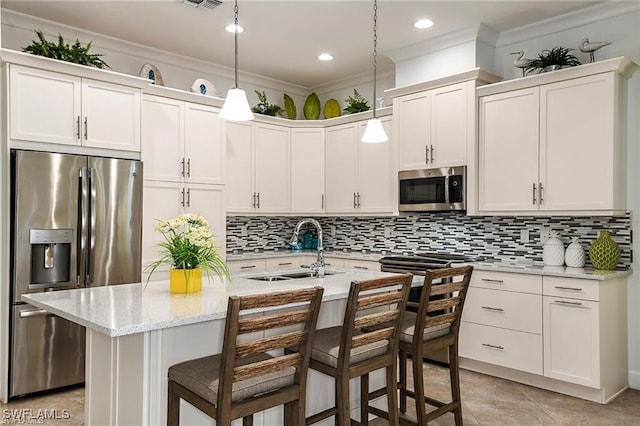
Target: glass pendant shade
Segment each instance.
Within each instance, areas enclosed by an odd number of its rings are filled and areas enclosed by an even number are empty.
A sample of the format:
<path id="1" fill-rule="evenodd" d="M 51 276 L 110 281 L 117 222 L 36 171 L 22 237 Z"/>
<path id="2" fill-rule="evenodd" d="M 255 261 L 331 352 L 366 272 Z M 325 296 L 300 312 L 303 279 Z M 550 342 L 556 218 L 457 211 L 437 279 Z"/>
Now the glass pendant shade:
<path id="1" fill-rule="evenodd" d="M 255 119 L 250 107 L 244 90 L 237 88 L 231 88 L 228 92 L 223 106 L 219 114 L 219 118 L 230 121 L 249 121 Z"/>
<path id="2" fill-rule="evenodd" d="M 368 119 L 364 134 L 363 135 L 361 141 L 365 143 L 378 143 L 387 142 L 389 139 L 384 129 L 381 121 L 378 118 Z"/>

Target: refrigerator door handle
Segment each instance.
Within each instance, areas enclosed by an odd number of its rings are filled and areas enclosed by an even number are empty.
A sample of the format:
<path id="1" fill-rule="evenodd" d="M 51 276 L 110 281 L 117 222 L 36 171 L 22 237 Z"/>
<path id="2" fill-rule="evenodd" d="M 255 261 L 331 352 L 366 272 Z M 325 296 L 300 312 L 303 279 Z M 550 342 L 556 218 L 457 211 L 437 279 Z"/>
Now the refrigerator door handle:
<path id="1" fill-rule="evenodd" d="M 93 258 L 93 254 L 95 246 L 93 227 L 96 222 L 95 190 L 93 179 L 95 172 L 93 168 L 89 167 L 87 169 L 88 174 L 87 215 L 88 219 L 87 224 L 86 251 L 85 274 L 84 286 L 88 287 L 92 282 L 91 266 Z"/>
<path id="2" fill-rule="evenodd" d="M 84 215 L 83 211 L 84 205 L 83 200 L 84 202 L 84 169 L 80 168 L 78 171 L 77 216 L 76 239 L 76 287 L 82 287 L 84 280 L 81 279 L 82 275 L 82 258 L 81 254 L 83 251 L 83 227 Z"/>

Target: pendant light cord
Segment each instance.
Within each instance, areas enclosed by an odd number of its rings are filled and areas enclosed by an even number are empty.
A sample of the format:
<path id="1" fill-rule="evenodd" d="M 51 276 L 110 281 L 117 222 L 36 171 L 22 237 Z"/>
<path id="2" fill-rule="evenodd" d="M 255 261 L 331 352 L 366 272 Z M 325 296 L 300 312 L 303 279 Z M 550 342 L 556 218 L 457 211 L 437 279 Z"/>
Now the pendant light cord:
<path id="1" fill-rule="evenodd" d="M 373 32 L 374 36 L 373 40 L 374 42 L 373 57 L 373 118 L 376 119 L 376 106 L 377 100 L 376 96 L 377 74 L 377 0 L 374 0 L 374 4 L 373 27 Z"/>
<path id="2" fill-rule="evenodd" d="M 234 8 L 234 20 L 235 26 L 234 30 L 235 46 L 235 58 L 234 62 L 235 70 L 235 88 L 238 88 L 238 27 L 238 5 L 236 0 Z"/>

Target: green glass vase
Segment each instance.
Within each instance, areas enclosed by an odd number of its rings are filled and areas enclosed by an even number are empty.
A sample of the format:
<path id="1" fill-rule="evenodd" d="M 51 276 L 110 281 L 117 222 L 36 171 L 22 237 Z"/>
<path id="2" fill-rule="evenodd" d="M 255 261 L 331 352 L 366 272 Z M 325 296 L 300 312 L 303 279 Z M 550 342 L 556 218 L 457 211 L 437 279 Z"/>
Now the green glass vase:
<path id="1" fill-rule="evenodd" d="M 619 262 L 621 250 L 617 243 L 611 238 L 609 231 L 604 230 L 599 233 L 598 238 L 589 246 L 589 256 L 594 268 L 598 270 L 614 270 Z"/>

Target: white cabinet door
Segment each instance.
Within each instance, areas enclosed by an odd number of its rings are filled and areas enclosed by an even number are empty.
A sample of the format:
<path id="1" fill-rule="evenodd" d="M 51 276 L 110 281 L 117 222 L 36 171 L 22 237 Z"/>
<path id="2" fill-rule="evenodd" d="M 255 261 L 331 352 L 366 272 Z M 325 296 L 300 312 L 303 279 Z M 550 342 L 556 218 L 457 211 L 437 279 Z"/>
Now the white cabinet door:
<path id="1" fill-rule="evenodd" d="M 316 128 L 292 128 L 291 133 L 291 205 L 293 213 L 324 213 L 324 182 L 325 176 L 324 129 Z"/>
<path id="2" fill-rule="evenodd" d="M 215 239 L 215 245 L 219 254 L 226 258 L 226 218 L 223 195 L 223 187 L 210 185 L 198 184 L 188 184 L 185 188 L 186 192 L 185 197 L 185 212 L 199 214 L 203 216 L 208 222 Z"/>
<path id="3" fill-rule="evenodd" d="M 235 213 L 250 213 L 255 211 L 256 199 L 254 189 L 254 156 L 252 146 L 253 129 L 251 123 L 227 122 L 226 127 L 227 176 L 226 192 L 227 196 L 227 211 Z"/>
<path id="4" fill-rule="evenodd" d="M 83 146 L 140 152 L 140 125 L 141 93 L 140 89 L 85 79 L 82 80 Z"/>
<path id="5" fill-rule="evenodd" d="M 540 210 L 604 210 L 617 208 L 614 197 L 616 193 L 615 183 L 620 181 L 615 175 L 621 173 L 624 168 L 620 158 L 622 151 L 614 145 L 616 124 L 615 120 L 616 110 L 614 102 L 614 73 L 607 73 L 540 86 L 540 115 L 541 119 L 540 146 L 540 181 L 544 184 Z"/>
<path id="6" fill-rule="evenodd" d="M 355 212 L 358 204 L 358 169 L 358 130 L 357 123 L 337 126 L 326 129 L 325 150 L 325 212 L 332 213 Z"/>
<path id="7" fill-rule="evenodd" d="M 162 234 L 154 230 L 159 221 L 170 219 L 182 213 L 183 209 L 183 188 L 180 183 L 172 182 L 164 182 L 144 181 L 144 193 L 142 231 L 142 257 L 143 279 L 147 279 L 146 267 L 152 262 L 158 260 L 159 256 L 159 252 L 158 243 L 163 241 Z M 168 275 L 161 273 L 155 273 L 152 279 L 161 280 L 168 279 Z M 167 271 L 170 266 L 163 266 L 157 271 Z"/>
<path id="8" fill-rule="evenodd" d="M 255 172 L 255 186 L 257 210 L 260 213 L 285 213 L 290 211 L 290 189 L 289 182 L 290 178 L 289 159 L 289 128 L 258 124 L 254 128 Z"/>
<path id="9" fill-rule="evenodd" d="M 379 262 L 375 261 L 362 260 L 358 259 L 344 259 L 343 267 L 347 269 L 365 270 L 374 271 L 380 271 L 380 266 Z"/>
<path id="10" fill-rule="evenodd" d="M 397 202 L 394 197 L 394 188 L 397 183 L 396 175 L 393 167 L 394 149 L 392 137 L 392 117 L 385 117 L 381 119 L 385 131 L 390 138 L 389 142 L 381 143 L 363 143 L 359 142 L 366 126 L 366 122 L 359 124 L 359 137 L 357 142 L 359 150 L 359 211 L 365 213 L 392 213 L 397 207 Z"/>
<path id="11" fill-rule="evenodd" d="M 393 102 L 394 118 L 395 121 L 394 126 L 395 133 L 399 147 L 399 170 L 423 169 L 428 167 L 427 161 L 429 160 L 427 149 L 430 149 L 431 141 L 431 97 L 430 92 L 426 91 L 395 98 Z"/>
<path id="12" fill-rule="evenodd" d="M 474 85 L 470 82 L 466 82 L 431 90 L 431 137 L 430 162 L 429 167 L 443 167 L 462 166 L 467 164 L 467 140 L 468 128 L 470 124 L 468 110 L 468 85 Z"/>
<path id="13" fill-rule="evenodd" d="M 218 116 L 218 109 L 204 105 L 185 103 L 185 125 L 184 129 L 185 153 L 185 180 L 192 183 L 215 184 L 224 184 L 225 155 L 223 141 L 222 122 Z"/>
<path id="14" fill-rule="evenodd" d="M 76 77 L 12 65 L 10 67 L 9 111 L 10 119 L 10 138 L 14 140 L 55 143 L 73 145 L 80 145 L 81 89 L 81 79 Z"/>
<path id="15" fill-rule="evenodd" d="M 538 116 L 539 90 L 535 87 L 479 98 L 479 180 L 478 184 L 479 196 L 479 211 L 518 211 L 537 210 L 538 184 L 538 144 L 539 120 Z"/>
<path id="16" fill-rule="evenodd" d="M 145 95 L 143 99 L 142 128 L 142 141 L 141 158 L 144 163 L 144 179 L 158 181 L 179 181 L 183 179 L 184 140 L 184 102 L 161 97 Z"/>
<path id="17" fill-rule="evenodd" d="M 600 355 L 599 302 L 548 296 L 544 296 L 543 304 L 544 308 L 543 319 L 544 353 L 544 376 L 594 388 L 600 388 L 601 384 L 600 375 Z"/>

